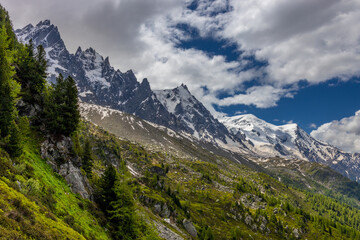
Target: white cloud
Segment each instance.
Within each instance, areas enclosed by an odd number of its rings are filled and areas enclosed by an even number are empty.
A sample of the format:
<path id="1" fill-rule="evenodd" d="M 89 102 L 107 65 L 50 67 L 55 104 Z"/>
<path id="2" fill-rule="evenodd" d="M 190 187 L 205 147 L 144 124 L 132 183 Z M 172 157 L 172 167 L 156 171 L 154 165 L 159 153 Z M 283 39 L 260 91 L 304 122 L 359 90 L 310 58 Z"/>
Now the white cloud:
<path id="1" fill-rule="evenodd" d="M 346 151 L 354 153 L 356 152 L 360 152 L 360 110 L 355 113 L 355 115 L 347 118 L 344 118 L 339 121 L 333 121 L 322 125 L 317 129 L 311 132 L 311 136 L 315 138 L 329 143 Z"/>
<path id="2" fill-rule="evenodd" d="M 131 68 L 135 70 L 139 79 L 147 77 L 154 89 L 171 88 L 183 83 L 187 84 L 191 91 L 214 113 L 213 104 L 224 106 L 239 104 L 253 105 L 260 108 L 274 107 L 281 98 L 294 96 L 295 87 L 299 80 L 305 79 L 314 84 L 336 77 L 346 80 L 353 75 L 360 75 L 360 33 L 358 29 L 360 18 L 360 2 L 356 0 L 320 0 L 314 1 L 294 0 L 290 1 L 284 0 L 199 0 L 196 11 L 192 11 L 184 7 L 193 0 L 106 0 L 102 1 L 92 0 L 63 1 L 49 0 L 5 0 L 1 3 L 10 11 L 15 27 L 22 27 L 30 22 L 35 23 L 46 18 L 51 19 L 54 24 L 58 25 L 65 42 L 73 53 L 79 44 L 84 48 L 91 46 L 105 56 L 109 56 L 112 64 L 123 71 Z M 256 70 L 240 71 L 247 62 L 243 60 L 227 62 L 223 56 L 208 56 L 205 52 L 192 49 L 185 50 L 176 48 L 176 43 L 180 40 L 189 39 L 190 36 L 173 27 L 178 23 L 186 23 L 197 28 L 202 36 L 210 36 L 236 43 L 240 50 L 246 50 L 245 54 L 254 54 L 258 59 L 268 61 L 269 66 Z M 244 89 L 243 83 L 256 77 L 262 85 Z M 219 92 L 225 92 L 233 96 L 221 100 L 216 97 Z M 201 86 L 206 86 L 209 90 L 205 95 Z M 241 91 L 244 94 L 234 94 Z"/>
<path id="3" fill-rule="evenodd" d="M 316 129 L 317 127 L 318 126 L 314 123 L 310 123 L 312 124 L 309 124 L 309 127 L 313 129 Z"/>
<path id="4" fill-rule="evenodd" d="M 228 106 L 238 104 L 253 105 L 259 108 L 267 108 L 276 106 L 276 102 L 281 98 L 286 96 L 291 97 L 287 91 L 277 88 L 270 86 L 254 86 L 246 90 L 246 94 L 240 94 L 225 98 L 217 101 L 220 106 Z"/>
<path id="5" fill-rule="evenodd" d="M 246 0 L 240 1 L 232 0 L 234 11 L 229 14 L 224 29 L 221 33 L 237 42 L 246 50 L 255 50 L 256 57 L 269 61 L 268 71 L 270 81 L 275 82 L 281 86 L 291 83 L 295 83 L 301 79 L 306 79 L 311 83 L 317 83 L 338 76 L 345 78 L 359 73 L 358 66 L 360 62 L 360 48 L 359 43 L 360 33 L 356 30 L 360 19 L 360 2 L 356 0 L 341 1 L 331 0 L 306 1 L 300 0 L 289 1 L 283 0 Z"/>

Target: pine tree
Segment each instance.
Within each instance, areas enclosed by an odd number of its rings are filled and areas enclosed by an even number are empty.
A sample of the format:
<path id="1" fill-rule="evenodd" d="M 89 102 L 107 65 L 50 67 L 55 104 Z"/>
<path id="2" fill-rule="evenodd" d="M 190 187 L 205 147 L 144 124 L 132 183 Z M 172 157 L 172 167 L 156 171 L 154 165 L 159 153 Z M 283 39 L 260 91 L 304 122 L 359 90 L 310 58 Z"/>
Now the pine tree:
<path id="1" fill-rule="evenodd" d="M 65 130 L 64 134 L 69 135 L 76 130 L 78 125 L 80 121 L 80 115 L 78 103 L 78 91 L 76 85 L 76 84 L 73 78 L 69 76 L 65 80 L 64 84 L 65 90 L 65 95 L 64 97 L 65 103 L 62 110 L 64 111 L 64 120 Z"/>
<path id="2" fill-rule="evenodd" d="M 10 128 L 10 135 L 9 140 L 5 147 L 10 156 L 14 158 L 18 157 L 22 154 L 23 146 L 21 134 L 20 130 L 15 121 L 12 121 Z"/>
<path id="3" fill-rule="evenodd" d="M 16 86 L 12 78 L 14 73 L 10 64 L 12 60 L 12 54 L 9 48 L 9 41 L 4 24 L 0 29 L 0 137 L 6 137 L 9 133 L 11 124 L 15 116 L 15 102 L 16 92 L 15 90 Z"/>
<path id="4" fill-rule="evenodd" d="M 103 177 L 102 177 L 100 186 L 101 188 L 101 205 L 105 211 L 109 210 L 110 202 L 114 201 L 116 200 L 115 185 L 119 180 L 115 167 L 111 164 L 109 164 L 104 173 Z"/>
<path id="5" fill-rule="evenodd" d="M 55 84 L 49 89 L 49 93 L 46 99 L 45 110 L 45 115 L 47 130 L 51 133 L 57 135 L 63 135 L 70 136 L 76 129 L 80 120 L 80 115 L 78 107 L 78 103 L 77 90 L 75 82 L 73 78 L 69 77 L 64 79 L 62 75 L 60 74 Z"/>
<path id="6" fill-rule="evenodd" d="M 21 93 L 23 100 L 27 105 L 39 106 L 43 107 L 44 99 L 43 93 L 46 85 L 46 71 L 47 63 L 45 57 L 45 50 L 40 44 L 37 49 L 36 54 L 34 52 L 34 47 L 32 41 L 30 40 L 29 44 L 19 47 L 17 57 L 15 62 L 16 70 L 16 79 L 21 85 Z"/>
<path id="7" fill-rule="evenodd" d="M 125 182 L 121 182 L 117 181 L 114 187 L 115 200 L 110 202 L 110 210 L 108 210 L 108 214 L 113 235 L 114 239 L 130 240 L 135 239 L 139 236 L 139 222 L 136 215 L 135 210 L 135 206 L 133 198 L 131 189 Z"/>
<path id="8" fill-rule="evenodd" d="M 9 43 L 9 48 L 10 50 L 14 50 L 19 44 L 16 37 L 15 32 L 14 34 L 12 24 L 8 13 L 0 4 L 0 27 L 4 26 L 5 28 L 6 33 L 8 37 Z"/>
<path id="9" fill-rule="evenodd" d="M 92 174 L 92 169 L 93 165 L 92 160 L 93 162 L 92 155 L 91 145 L 89 140 L 88 139 L 85 143 L 84 151 L 82 159 L 82 167 L 86 173 L 89 178 L 91 178 Z"/>

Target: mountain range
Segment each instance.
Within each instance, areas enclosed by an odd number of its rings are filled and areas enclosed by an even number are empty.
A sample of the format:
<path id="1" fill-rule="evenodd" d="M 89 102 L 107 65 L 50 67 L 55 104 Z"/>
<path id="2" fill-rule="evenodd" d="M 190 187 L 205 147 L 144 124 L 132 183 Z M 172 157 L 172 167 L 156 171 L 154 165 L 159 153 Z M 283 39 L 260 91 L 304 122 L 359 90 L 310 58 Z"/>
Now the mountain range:
<path id="1" fill-rule="evenodd" d="M 147 79 L 138 82 L 132 70 L 122 72 L 113 68 L 110 64 L 109 57 L 105 58 L 91 47 L 83 51 L 80 46 L 74 54 L 68 51 L 57 27 L 48 20 L 39 22 L 36 26 L 30 24 L 23 28 L 15 31 L 19 41 L 26 43 L 32 39 L 34 46 L 42 44 L 45 49 L 48 62 L 48 82 L 54 82 L 59 72 L 65 76 L 72 76 L 76 81 L 81 102 L 97 105 L 134 115 L 149 122 L 165 127 L 183 136 L 190 136 L 200 142 L 211 151 L 214 146 L 232 154 L 240 154 L 260 164 L 266 162 L 269 158 L 278 157 L 286 159 L 297 159 L 325 164 L 352 180 L 360 181 L 360 154 L 347 153 L 326 143 L 316 140 L 295 124 L 289 124 L 281 126 L 276 126 L 266 122 L 250 114 L 231 117 L 224 117 L 218 120 L 192 95 L 186 85 L 181 85 L 173 89 L 159 90 L 152 90 Z"/>

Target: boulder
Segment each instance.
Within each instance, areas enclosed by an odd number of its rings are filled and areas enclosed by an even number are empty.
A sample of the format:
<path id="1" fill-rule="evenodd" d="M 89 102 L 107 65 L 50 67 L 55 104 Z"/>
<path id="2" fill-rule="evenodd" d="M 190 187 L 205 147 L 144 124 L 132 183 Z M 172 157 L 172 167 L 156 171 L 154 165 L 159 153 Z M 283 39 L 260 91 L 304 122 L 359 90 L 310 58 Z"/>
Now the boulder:
<path id="1" fill-rule="evenodd" d="M 296 239 L 300 239 L 301 237 L 299 230 L 296 228 L 293 229 L 293 234 Z"/>
<path id="2" fill-rule="evenodd" d="M 194 226 L 191 221 L 190 221 L 186 219 L 183 220 L 183 225 L 187 232 L 194 238 L 198 237 L 197 236 L 197 232 Z"/>

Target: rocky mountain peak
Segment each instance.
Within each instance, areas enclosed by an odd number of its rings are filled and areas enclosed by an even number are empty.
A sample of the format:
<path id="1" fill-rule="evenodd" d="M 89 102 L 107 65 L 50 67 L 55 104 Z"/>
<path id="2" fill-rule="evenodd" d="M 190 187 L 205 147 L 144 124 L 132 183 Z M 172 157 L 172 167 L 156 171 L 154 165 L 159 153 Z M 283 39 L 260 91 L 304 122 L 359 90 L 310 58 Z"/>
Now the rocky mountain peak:
<path id="1" fill-rule="evenodd" d="M 77 57 L 83 52 L 81 47 L 79 46 L 76 51 L 75 54 L 76 58 Z"/>
<path id="2" fill-rule="evenodd" d="M 109 57 L 106 57 L 104 63 L 106 66 L 110 66 Z"/>
<path id="3" fill-rule="evenodd" d="M 51 24 L 50 20 L 49 19 L 45 19 L 47 20 L 41 21 L 35 26 L 37 27 L 46 26 L 50 26 Z"/>
<path id="4" fill-rule="evenodd" d="M 317 140 L 312 137 L 297 125 L 298 124 L 293 123 L 277 126 L 260 119 L 251 114 L 246 114 L 230 117 L 224 117 L 219 120 L 235 135 L 245 135 L 245 139 L 252 143 L 252 147 L 251 150 L 256 154 L 262 157 L 273 157 L 280 156 L 289 159 L 299 159 L 326 164 L 346 176 L 353 180 L 358 180 L 360 160 L 360 154 L 351 155 L 353 154 L 343 152 L 335 147 Z"/>
<path id="5" fill-rule="evenodd" d="M 184 89 L 189 92 L 188 87 L 184 84 L 182 83 L 179 87 L 183 88 Z"/>
<path id="6" fill-rule="evenodd" d="M 144 78 L 142 82 L 141 81 L 141 85 L 146 87 L 150 88 L 150 86 L 149 82 L 147 78 Z"/>

